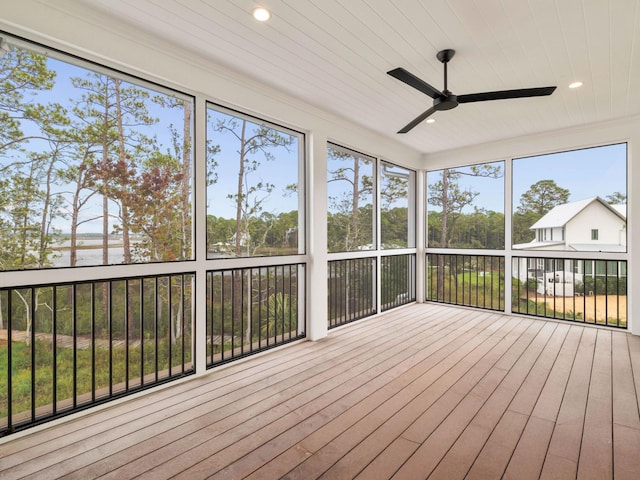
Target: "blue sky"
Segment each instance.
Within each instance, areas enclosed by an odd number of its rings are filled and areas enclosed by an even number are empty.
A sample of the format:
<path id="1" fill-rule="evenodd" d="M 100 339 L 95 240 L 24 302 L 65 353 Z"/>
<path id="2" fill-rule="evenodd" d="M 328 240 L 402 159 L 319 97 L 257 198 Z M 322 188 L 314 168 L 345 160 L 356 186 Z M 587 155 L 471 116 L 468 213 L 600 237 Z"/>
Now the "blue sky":
<path id="1" fill-rule="evenodd" d="M 523 158 L 513 159 L 513 205 L 514 211 L 519 206 L 521 196 L 537 181 L 549 179 L 554 181 L 557 185 L 570 191 L 569 201 L 575 201 L 597 196 L 604 198 L 616 192 L 626 194 L 627 162 L 626 144 L 623 143 Z M 479 193 L 474 202 L 476 207 L 504 213 L 504 178 L 495 179 L 474 177 L 462 175 L 458 181 L 461 188 L 468 188 Z M 440 179 L 440 171 L 428 172 L 427 183 L 432 184 Z M 469 213 L 474 210 L 471 206 L 462 211 Z M 464 172 L 469 171 L 469 167 L 456 168 Z M 504 162 L 496 162 L 492 165 L 504 165 Z M 440 210 L 430 205 L 429 210 Z"/>
<path id="2" fill-rule="evenodd" d="M 42 104 L 53 103 L 58 103 L 71 112 L 74 105 L 87 92 L 78 89 L 72 85 L 71 79 L 75 77 L 85 79 L 91 74 L 91 70 L 68 63 L 54 58 L 47 58 L 47 67 L 56 72 L 53 89 L 41 91 L 26 95 L 24 100 Z M 167 94 L 152 90 L 143 86 L 123 81 L 123 88 L 131 86 L 149 92 L 149 98 L 144 103 L 151 117 L 159 118 L 159 122 L 152 125 L 137 125 L 135 129 L 151 138 L 156 137 L 160 153 L 166 153 L 169 149 L 173 154 L 170 126 L 172 125 L 180 132 L 183 125 L 184 114 L 181 108 L 168 108 L 153 102 L 151 98 L 158 95 L 168 98 Z M 98 217 L 102 215 L 102 200 L 96 196 L 82 210 L 80 214 L 80 220 Z M 98 219 L 84 223 L 79 226 L 79 233 L 88 233 L 101 232 L 102 226 L 102 220 Z M 28 145 L 32 151 L 49 151 L 48 143 L 42 140 L 31 140 Z M 70 232 L 68 219 L 58 217 L 54 219 L 53 225 L 64 233 Z M 37 136 L 40 132 L 39 128 L 25 121 L 20 124 L 22 129 L 26 134 Z M 10 163 L 20 159 L 23 154 L 14 150 L 10 156 L 0 159 L 0 164 Z M 53 186 L 70 202 L 72 189 L 61 185 Z M 110 212 L 115 213 L 118 209 L 113 205 Z M 111 218 L 110 222 L 111 228 L 117 221 Z"/>
<path id="3" fill-rule="evenodd" d="M 513 160 L 513 201 L 515 210 L 519 204 L 521 195 L 539 180 L 550 179 L 570 191 L 570 202 L 598 195 L 603 198 L 616 192 L 626 193 L 626 144 L 611 145 L 550 154 Z M 254 183 L 261 181 L 275 184 L 275 189 L 264 201 L 263 210 L 276 213 L 298 209 L 297 195 L 286 194 L 285 186 L 298 183 L 298 150 L 297 141 L 289 150 L 280 147 L 272 150 L 276 160 L 271 161 L 261 160 L 263 169 L 250 175 L 249 182 Z M 227 197 L 236 193 L 238 165 L 237 140 L 229 136 L 216 133 L 210 128 L 208 133 L 213 143 L 219 145 L 221 150 L 216 156 L 218 179 L 217 183 L 207 189 L 207 211 L 212 214 L 235 219 L 235 203 Z M 88 70 L 54 59 L 48 59 L 49 66 L 58 72 L 54 88 L 50 91 L 38 93 L 36 102 L 58 102 L 65 106 L 71 106 L 70 98 L 78 98 L 81 93 L 71 85 L 70 77 L 86 77 Z M 475 207 L 504 212 L 504 178 L 497 179 L 463 176 L 457 181 L 462 188 L 469 188 L 479 193 L 474 203 Z M 161 120 L 153 126 L 141 126 L 137 128 L 150 136 L 156 136 L 162 152 L 170 148 L 169 126 L 173 124 L 180 130 L 182 122 L 182 110 L 165 108 L 148 100 L 146 104 L 151 114 Z M 335 182 L 329 186 L 330 195 L 338 195 L 350 186 L 344 182 Z M 100 231 L 100 220 L 82 225 L 81 231 Z M 83 212 L 86 217 L 99 215 L 101 206 L 97 203 Z M 427 179 L 428 185 L 440 179 L 438 172 L 429 172 Z M 69 230 L 63 226 L 64 220 L 58 220 L 58 226 L 64 231 Z M 226 115 L 211 109 L 208 111 L 215 116 Z M 459 171 L 469 171 L 469 167 L 460 167 Z M 465 208 L 466 213 L 474 210 L 472 206 Z M 497 162 L 493 165 L 501 165 L 504 171 L 504 162 Z M 149 90 L 150 95 L 158 95 L 155 91 Z M 34 149 L 41 148 L 34 142 Z"/>
<path id="4" fill-rule="evenodd" d="M 269 148 L 268 152 L 273 155 L 273 159 L 267 160 L 264 154 L 259 153 L 246 158 L 251 161 L 255 160 L 260 163 L 259 167 L 256 171 L 247 173 L 246 181 L 251 185 L 256 185 L 260 182 L 268 183 L 274 186 L 273 190 L 269 195 L 264 192 L 256 194 L 254 198 L 262 202 L 262 211 L 277 214 L 294 210 L 298 210 L 298 196 L 285 188 L 289 185 L 298 185 L 298 178 L 299 168 L 298 163 L 299 141 L 298 136 L 293 136 L 293 143 L 286 148 L 280 146 Z M 230 120 L 232 116 L 209 107 L 208 114 L 207 136 L 209 141 L 220 148 L 220 152 L 215 154 L 217 182 L 207 188 L 207 213 L 220 217 L 236 219 L 236 201 L 227 197 L 237 193 L 239 166 L 239 140 L 229 132 L 223 133 L 214 130 L 218 120 Z M 246 137 L 251 136 L 260 125 L 256 123 L 248 122 Z"/>
<path id="5" fill-rule="evenodd" d="M 570 191 L 570 201 L 575 201 L 597 196 L 604 198 L 616 192 L 626 194 L 626 143 L 589 148 L 513 160 L 513 198 L 515 208 L 519 205 L 521 195 L 529 189 L 532 184 L 544 179 L 553 179 L 557 185 Z"/>

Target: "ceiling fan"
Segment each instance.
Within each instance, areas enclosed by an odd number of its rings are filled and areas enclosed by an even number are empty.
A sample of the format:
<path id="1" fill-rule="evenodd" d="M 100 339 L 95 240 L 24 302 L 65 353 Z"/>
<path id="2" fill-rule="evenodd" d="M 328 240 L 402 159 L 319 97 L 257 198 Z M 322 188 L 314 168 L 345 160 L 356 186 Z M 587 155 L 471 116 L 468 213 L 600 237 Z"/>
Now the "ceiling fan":
<path id="1" fill-rule="evenodd" d="M 551 95 L 557 86 L 496 91 L 461 95 L 454 95 L 447 87 L 447 63 L 454 57 L 455 49 L 445 49 L 437 53 L 437 59 L 444 64 L 444 89 L 440 91 L 403 68 L 396 68 L 386 73 L 433 98 L 433 106 L 417 117 L 396 133 L 404 133 L 408 132 L 435 112 L 455 108 L 458 104 L 494 100 L 541 96 Z"/>

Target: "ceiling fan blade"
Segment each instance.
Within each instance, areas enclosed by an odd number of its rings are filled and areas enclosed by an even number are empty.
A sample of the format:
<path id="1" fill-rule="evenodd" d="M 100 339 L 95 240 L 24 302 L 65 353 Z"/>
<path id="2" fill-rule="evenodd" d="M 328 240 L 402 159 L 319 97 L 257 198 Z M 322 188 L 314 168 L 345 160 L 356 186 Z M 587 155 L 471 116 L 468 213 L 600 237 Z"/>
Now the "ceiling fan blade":
<path id="1" fill-rule="evenodd" d="M 412 129 L 436 111 L 435 107 L 431 107 L 413 120 L 400 130 L 396 133 L 401 134 L 408 133 Z"/>
<path id="2" fill-rule="evenodd" d="M 529 97 L 544 96 L 551 95 L 557 87 L 555 85 L 550 87 L 530 88 L 479 93 L 462 95 L 458 95 L 457 98 L 458 103 L 467 103 L 485 101 L 505 99 L 524 98 Z"/>
<path id="3" fill-rule="evenodd" d="M 409 72 L 403 68 L 397 68 L 387 72 L 388 74 L 427 95 L 434 99 L 444 96 L 442 92 L 427 83 Z"/>

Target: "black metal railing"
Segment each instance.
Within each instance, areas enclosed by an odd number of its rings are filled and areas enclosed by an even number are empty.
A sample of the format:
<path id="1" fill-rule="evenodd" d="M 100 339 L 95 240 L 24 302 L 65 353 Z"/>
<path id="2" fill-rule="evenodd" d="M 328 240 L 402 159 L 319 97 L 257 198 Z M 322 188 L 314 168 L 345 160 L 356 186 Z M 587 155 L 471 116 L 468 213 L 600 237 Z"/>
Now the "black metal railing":
<path id="1" fill-rule="evenodd" d="M 376 258 L 357 258 L 328 261 L 328 328 L 333 328 L 377 313 L 376 308 Z"/>
<path id="2" fill-rule="evenodd" d="M 381 256 L 381 310 L 383 311 L 413 302 L 416 300 L 416 293 L 415 254 L 403 254 L 400 255 Z"/>
<path id="3" fill-rule="evenodd" d="M 176 274 L 33 286 L 23 286 L 0 289 L 0 431 L 2 435 L 71 413 L 193 372 L 192 328 L 193 324 L 192 298 L 194 273 Z"/>
<path id="4" fill-rule="evenodd" d="M 271 266 L 207 271 L 207 367 L 211 367 L 224 363 L 305 337 L 305 310 L 304 306 L 305 278 L 305 264 L 288 264 Z"/>
<path id="5" fill-rule="evenodd" d="M 623 260 L 603 260 L 529 257 L 513 257 L 513 276 L 512 311 L 518 313 L 623 328 L 627 328 L 627 263 Z"/>
<path id="6" fill-rule="evenodd" d="M 428 301 L 451 304 L 470 306 L 494 310 L 504 310 L 505 280 L 505 272 L 504 257 L 487 255 L 441 254 L 429 253 L 427 257 L 427 269 L 426 296 Z"/>

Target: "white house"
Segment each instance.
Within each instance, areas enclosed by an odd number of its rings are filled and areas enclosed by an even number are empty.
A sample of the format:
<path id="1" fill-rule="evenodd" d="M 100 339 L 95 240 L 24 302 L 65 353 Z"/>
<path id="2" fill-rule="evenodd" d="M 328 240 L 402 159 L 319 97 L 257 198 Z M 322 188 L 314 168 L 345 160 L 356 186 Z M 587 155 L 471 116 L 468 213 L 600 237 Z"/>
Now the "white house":
<path id="1" fill-rule="evenodd" d="M 598 196 L 556 206 L 530 227 L 535 233 L 535 237 L 531 242 L 513 245 L 513 250 L 562 250 L 592 252 L 604 251 L 609 252 L 626 252 L 626 205 L 611 205 Z M 574 296 L 574 284 L 583 282 L 584 275 L 616 274 L 619 267 L 613 267 L 611 272 L 601 271 L 602 267 L 590 261 L 565 259 L 523 258 L 515 257 L 514 262 L 514 275 L 522 281 L 533 278 L 538 280 L 538 293 L 556 296 Z"/>
<path id="2" fill-rule="evenodd" d="M 626 205 L 611 205 L 599 197 L 590 198 L 556 206 L 530 227 L 535 233 L 535 237 L 531 242 L 514 245 L 514 249 L 589 251 L 626 252 Z"/>

